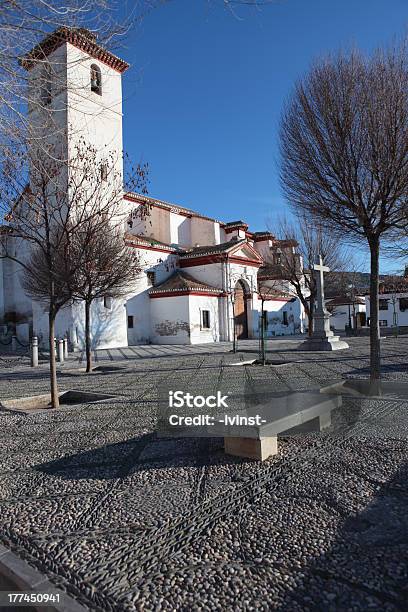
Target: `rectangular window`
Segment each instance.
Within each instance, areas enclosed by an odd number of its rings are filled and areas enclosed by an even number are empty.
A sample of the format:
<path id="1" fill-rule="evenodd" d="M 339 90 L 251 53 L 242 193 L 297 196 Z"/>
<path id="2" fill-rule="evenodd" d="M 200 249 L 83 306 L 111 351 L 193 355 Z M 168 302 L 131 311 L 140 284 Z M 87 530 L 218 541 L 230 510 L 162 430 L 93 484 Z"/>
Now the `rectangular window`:
<path id="1" fill-rule="evenodd" d="M 202 310 L 202 329 L 209 329 L 210 327 L 210 311 L 208 310 Z"/>
<path id="2" fill-rule="evenodd" d="M 399 308 L 401 312 L 404 312 L 406 310 L 408 310 L 408 298 L 404 297 L 406 298 L 399 298 Z"/>
<path id="3" fill-rule="evenodd" d="M 108 169 L 106 164 L 102 164 L 100 170 L 101 176 L 101 180 L 103 181 L 107 181 L 108 175 Z"/>
<path id="4" fill-rule="evenodd" d="M 107 309 L 111 309 L 112 305 L 112 299 L 110 297 L 106 296 L 104 296 L 103 301 L 104 307 Z"/>
<path id="5" fill-rule="evenodd" d="M 155 272 L 146 272 L 147 279 L 148 283 L 148 286 L 154 286 L 155 284 Z"/>
<path id="6" fill-rule="evenodd" d="M 386 327 L 388 324 L 387 320 L 380 320 L 379 322 L 379 326 L 382 327 Z"/>
<path id="7" fill-rule="evenodd" d="M 129 329 L 133 329 L 134 325 L 134 317 L 132 315 L 128 315 L 128 327 Z"/>
<path id="8" fill-rule="evenodd" d="M 288 313 L 285 311 L 283 311 L 283 325 L 287 326 L 288 324 Z"/>
<path id="9" fill-rule="evenodd" d="M 388 300 L 386 299 L 379 299 L 379 310 L 388 310 Z"/>

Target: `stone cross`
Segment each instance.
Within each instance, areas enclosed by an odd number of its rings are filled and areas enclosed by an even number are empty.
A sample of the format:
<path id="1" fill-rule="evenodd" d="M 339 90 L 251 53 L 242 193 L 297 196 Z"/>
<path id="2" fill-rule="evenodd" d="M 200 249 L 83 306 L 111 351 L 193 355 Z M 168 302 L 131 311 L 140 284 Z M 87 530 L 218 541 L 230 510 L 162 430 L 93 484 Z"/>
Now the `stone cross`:
<path id="1" fill-rule="evenodd" d="M 317 283 L 317 306 L 318 310 L 325 310 L 324 284 L 324 278 L 323 274 L 330 271 L 329 267 L 323 265 L 323 259 L 319 253 L 319 263 L 313 265 L 313 269 L 316 273 Z"/>
<path id="2" fill-rule="evenodd" d="M 315 276 L 317 288 L 317 306 L 313 323 L 313 334 L 297 348 L 302 351 L 329 351 L 349 348 L 347 343 L 340 339 L 339 336 L 335 336 L 333 332 L 330 328 L 330 322 L 331 314 L 325 309 L 324 286 L 324 272 L 328 272 L 331 270 L 328 267 L 323 265 L 323 260 L 319 253 L 319 262 L 312 266 L 313 272 Z"/>

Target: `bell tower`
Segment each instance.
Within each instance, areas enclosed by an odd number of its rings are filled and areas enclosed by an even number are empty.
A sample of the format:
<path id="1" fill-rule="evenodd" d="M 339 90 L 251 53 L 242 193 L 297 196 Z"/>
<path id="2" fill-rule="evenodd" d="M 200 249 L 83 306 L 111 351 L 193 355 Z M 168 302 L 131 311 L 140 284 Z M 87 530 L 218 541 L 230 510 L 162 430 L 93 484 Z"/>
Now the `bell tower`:
<path id="1" fill-rule="evenodd" d="M 123 177 L 122 140 L 122 75 L 128 67 L 127 63 L 98 44 L 96 36 L 86 29 L 62 27 L 49 35 L 23 58 L 21 62 L 28 73 L 28 100 L 29 122 L 34 135 L 33 141 L 44 141 L 61 148 L 69 161 L 75 156 L 75 149 L 79 141 L 95 148 L 101 158 L 109 156 L 115 160 L 115 171 Z"/>

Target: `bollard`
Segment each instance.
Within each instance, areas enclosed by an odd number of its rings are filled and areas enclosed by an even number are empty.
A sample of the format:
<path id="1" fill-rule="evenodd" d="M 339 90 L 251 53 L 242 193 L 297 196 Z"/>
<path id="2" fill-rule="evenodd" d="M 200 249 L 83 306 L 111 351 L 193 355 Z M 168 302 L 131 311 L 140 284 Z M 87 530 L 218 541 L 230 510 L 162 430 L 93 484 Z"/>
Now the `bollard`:
<path id="1" fill-rule="evenodd" d="M 17 336 L 13 335 L 12 338 L 11 347 L 13 352 L 16 352 L 17 350 Z"/>
<path id="2" fill-rule="evenodd" d="M 68 339 L 66 336 L 63 341 L 64 345 L 64 358 L 67 359 L 68 359 Z"/>
<path id="3" fill-rule="evenodd" d="M 31 352 L 31 367 L 37 367 L 38 365 L 38 358 L 39 360 L 38 351 L 38 338 L 35 336 L 32 337 Z"/>
<path id="4" fill-rule="evenodd" d="M 64 343 L 62 339 L 61 339 L 59 340 L 58 341 L 58 361 L 62 363 L 64 362 Z"/>
<path id="5" fill-rule="evenodd" d="M 55 356 L 58 357 L 58 339 L 54 337 L 54 348 Z"/>

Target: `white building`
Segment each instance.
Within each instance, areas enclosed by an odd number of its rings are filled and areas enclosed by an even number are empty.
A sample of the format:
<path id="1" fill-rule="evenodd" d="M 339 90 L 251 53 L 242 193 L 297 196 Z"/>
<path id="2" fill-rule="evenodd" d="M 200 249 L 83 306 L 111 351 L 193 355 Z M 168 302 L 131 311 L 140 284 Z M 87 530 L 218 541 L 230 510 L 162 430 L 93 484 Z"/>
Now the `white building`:
<path id="1" fill-rule="evenodd" d="M 379 296 L 379 321 L 380 327 L 408 326 L 408 291 L 403 291 L 393 290 L 387 291 L 385 288 Z M 366 307 L 367 323 L 369 326 L 370 316 L 370 298 L 368 294 L 365 297 Z"/>
<path id="2" fill-rule="evenodd" d="M 271 290 L 261 301 L 258 291 L 258 273 L 268 259 L 270 253 L 283 248 L 295 249 L 293 244 L 280 243 L 268 232 L 251 232 L 243 221 L 225 222 L 211 218 L 184 207 L 134 193 L 123 193 L 123 211 L 134 211 L 144 207 L 148 212 L 127 223 L 126 240 L 129 247 L 137 251 L 143 270 L 126 300 L 97 299 L 91 308 L 93 348 L 107 348 L 146 343 L 186 344 L 231 340 L 235 332 L 238 338 L 258 337 L 260 312 L 263 302 L 267 317 L 267 334 L 271 336 L 303 332 L 304 318 L 303 308 L 287 283 L 282 279 L 277 290 L 274 276 L 269 277 Z M 59 108 L 58 118 L 62 131 L 59 137 L 69 156 L 79 136 L 87 140 L 100 151 L 113 150 L 117 155 L 118 172 L 122 177 L 122 90 L 121 75 L 128 67 L 127 63 L 100 47 L 88 32 L 63 29 L 50 35 L 42 44 L 40 50 L 34 49 L 25 65 L 33 88 L 44 68 L 44 56 L 58 68 L 58 79 L 64 86 L 54 92 L 49 104 Z M 0 259 L 0 318 L 5 324 L 16 325 L 17 334 L 35 334 L 45 344 L 48 336 L 47 312 L 27 297 L 20 286 L 18 265 L 11 261 Z M 74 347 L 82 347 L 84 338 L 84 306 L 77 302 L 66 307 L 57 315 L 56 334 L 61 337 L 68 335 Z M 47 123 L 37 108 L 29 108 L 30 120 L 47 127 Z M 263 288 L 268 286 L 268 275 L 263 273 Z"/>
<path id="3" fill-rule="evenodd" d="M 326 307 L 331 314 L 330 325 L 333 328 L 337 331 L 343 331 L 348 327 L 356 329 L 366 326 L 366 303 L 364 297 L 358 296 L 351 298 L 344 296 L 340 296 L 326 300 Z"/>

